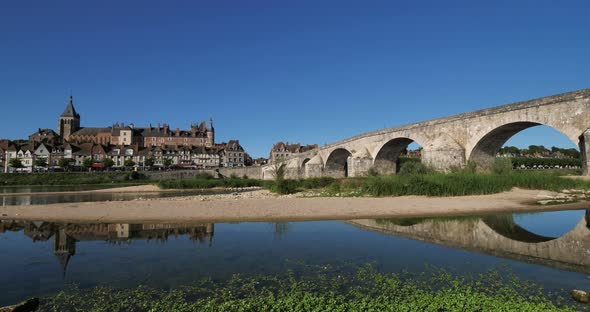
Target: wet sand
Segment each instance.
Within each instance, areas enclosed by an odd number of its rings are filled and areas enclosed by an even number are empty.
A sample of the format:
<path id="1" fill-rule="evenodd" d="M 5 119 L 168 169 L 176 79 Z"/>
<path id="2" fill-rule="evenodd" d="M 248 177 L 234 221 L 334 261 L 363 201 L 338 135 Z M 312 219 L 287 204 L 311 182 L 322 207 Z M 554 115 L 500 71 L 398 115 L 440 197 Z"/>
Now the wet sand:
<path id="1" fill-rule="evenodd" d="M 543 191 L 515 189 L 509 192 L 487 195 L 448 197 L 404 196 L 398 197 L 371 198 L 367 197 L 356 198 L 277 196 L 265 190 L 254 190 L 240 193 L 217 195 L 205 195 L 126 201 L 67 203 L 40 205 L 0 207 L 0 219 L 85 222 L 185 222 L 190 221 L 203 222 L 270 221 L 299 220 L 341 220 L 371 218 L 434 216 L 553 210 L 589 208 L 590 203 L 583 202 L 554 205 L 542 205 L 534 204 L 539 200 L 550 198 L 558 193 Z M 127 191 L 137 191 L 138 187 L 123 188 Z M 147 192 L 148 186 L 141 186 Z"/>

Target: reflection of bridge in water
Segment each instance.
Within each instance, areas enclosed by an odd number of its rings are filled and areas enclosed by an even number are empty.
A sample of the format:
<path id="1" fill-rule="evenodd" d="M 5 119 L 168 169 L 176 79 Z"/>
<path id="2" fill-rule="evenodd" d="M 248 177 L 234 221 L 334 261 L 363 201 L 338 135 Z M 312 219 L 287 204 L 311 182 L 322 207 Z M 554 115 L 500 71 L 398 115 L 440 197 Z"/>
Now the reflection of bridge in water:
<path id="1" fill-rule="evenodd" d="M 191 241 L 203 244 L 208 243 L 211 247 L 215 228 L 213 223 L 199 224 L 82 224 L 35 222 L 21 222 L 0 220 L 0 233 L 22 231 L 35 242 L 40 241 L 47 241 L 53 238 L 53 250 L 60 263 L 65 274 L 70 258 L 75 254 L 77 241 L 105 241 L 116 244 L 128 242 L 132 240 L 144 240 L 162 243 L 167 241 L 169 237 L 176 237 L 188 235 Z"/>
<path id="2" fill-rule="evenodd" d="M 456 218 L 396 219 L 356 220 L 347 223 L 369 230 L 437 244 L 507 258 L 590 274 L 590 230 L 587 222 L 590 217 L 590 210 L 586 210 L 586 215 L 571 231 L 558 238 L 541 236 L 526 230 L 515 223 L 512 215 Z"/>

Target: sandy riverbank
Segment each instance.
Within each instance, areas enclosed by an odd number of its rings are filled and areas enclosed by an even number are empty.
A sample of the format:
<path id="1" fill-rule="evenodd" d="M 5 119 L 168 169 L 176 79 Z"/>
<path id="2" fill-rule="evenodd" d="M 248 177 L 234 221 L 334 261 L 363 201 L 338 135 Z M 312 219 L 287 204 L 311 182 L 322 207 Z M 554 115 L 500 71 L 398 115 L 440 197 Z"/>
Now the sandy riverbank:
<path id="1" fill-rule="evenodd" d="M 265 190 L 256 190 L 231 194 L 215 195 L 200 195 L 157 199 L 107 202 L 69 203 L 42 205 L 0 207 L 0 219 L 90 222 L 169 222 L 206 221 L 211 222 L 305 220 L 353 219 L 395 217 L 409 217 L 492 213 L 512 211 L 531 211 L 590 208 L 590 203 L 582 202 L 557 205 L 534 205 L 538 200 L 556 197 L 557 193 L 542 191 L 515 189 L 509 192 L 490 195 L 451 197 L 436 197 L 410 196 L 375 198 L 339 198 L 283 196 L 276 196 Z"/>

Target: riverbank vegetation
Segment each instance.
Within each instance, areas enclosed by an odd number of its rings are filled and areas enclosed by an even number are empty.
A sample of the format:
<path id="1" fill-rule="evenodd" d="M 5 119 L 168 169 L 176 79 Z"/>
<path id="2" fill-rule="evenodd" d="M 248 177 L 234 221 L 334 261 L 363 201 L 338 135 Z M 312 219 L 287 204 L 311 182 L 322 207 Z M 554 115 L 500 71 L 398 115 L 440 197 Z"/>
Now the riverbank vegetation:
<path id="1" fill-rule="evenodd" d="M 564 178 L 563 175 L 575 175 L 579 173 L 574 170 L 513 170 L 511 160 L 507 158 L 497 158 L 493 164 L 490 173 L 477 173 L 477 169 L 474 164 L 469 164 L 464 168 L 454 170 L 448 173 L 437 172 L 419 162 L 413 161 L 403 161 L 398 174 L 382 176 L 372 175 L 368 177 L 360 178 L 334 179 L 320 190 L 318 196 L 371 196 L 375 197 L 388 196 L 418 195 L 429 196 L 455 196 L 492 194 L 508 191 L 515 187 L 526 189 L 557 191 L 567 189 L 590 190 L 590 181 Z M 304 190 L 307 188 L 299 186 L 306 180 L 300 180 L 293 183 L 292 189 L 299 190 Z"/>
<path id="2" fill-rule="evenodd" d="M 489 173 L 477 173 L 476 166 L 470 163 L 465 167 L 446 173 L 437 172 L 419 162 L 412 159 L 404 159 L 397 174 L 378 176 L 374 170 L 369 171 L 370 175 L 366 177 L 337 179 L 328 177 L 301 179 L 287 179 L 279 169 L 274 180 L 262 180 L 235 176 L 218 178 L 206 173 L 200 173 L 191 178 L 167 180 L 150 180 L 140 172 L 53 173 L 17 174 L 0 174 L 0 185 L 69 185 L 112 184 L 122 185 L 130 183 L 137 184 L 149 183 L 158 185 L 161 189 L 199 189 L 261 187 L 278 194 L 290 194 L 307 190 L 307 196 L 370 196 L 374 197 L 412 195 L 437 196 L 455 196 L 491 194 L 508 191 L 515 187 L 527 189 L 558 191 L 566 189 L 590 190 L 590 181 L 579 179 L 569 179 L 561 176 L 580 174 L 575 170 L 562 169 L 550 170 L 513 170 L 513 162 L 508 158 L 497 158 L 493 164 Z"/>
<path id="3" fill-rule="evenodd" d="M 430 269 L 419 275 L 401 274 L 390 274 L 379 272 L 371 264 L 351 271 L 327 266 L 319 266 L 302 274 L 288 273 L 275 276 L 268 275 L 251 277 L 235 276 L 228 280 L 214 281 L 209 279 L 199 280 L 191 285 L 164 290 L 141 286 L 130 289 L 116 289 L 105 287 L 97 287 L 83 290 L 75 288 L 60 293 L 52 297 L 42 299 L 40 311 L 576 311 L 574 303 L 555 294 L 544 292 L 539 286 L 520 280 L 511 274 L 492 270 L 475 277 L 455 276 L 443 270 Z"/>
<path id="4" fill-rule="evenodd" d="M 141 173 L 133 171 L 129 172 L 116 172 L 71 172 L 49 173 L 4 173 L 0 174 L 0 186 L 58 185 L 79 185 L 102 184 L 143 184 L 148 183 L 147 178 Z"/>
<path id="5" fill-rule="evenodd" d="M 262 187 L 270 190 L 278 194 L 289 194 L 308 190 L 310 196 L 371 196 L 375 197 L 413 195 L 436 196 L 455 196 L 491 194 L 508 191 L 515 187 L 526 189 L 532 189 L 558 191 L 565 189 L 573 189 L 590 190 L 590 181 L 564 178 L 561 176 L 575 174 L 575 170 L 550 170 L 528 171 L 512 170 L 512 164 L 508 158 L 500 158 L 493 164 L 491 173 L 476 173 L 475 167 L 471 165 L 448 173 L 440 173 L 433 170 L 416 161 L 404 161 L 397 175 L 378 176 L 374 175 L 366 177 L 337 179 L 328 177 L 301 179 L 286 179 L 279 170 L 278 177 L 271 181 L 235 177 L 220 179 L 215 179 L 209 175 L 203 174 L 191 179 L 158 181 L 158 185 L 165 189 L 204 189 L 218 187 L 234 188 L 253 187 Z"/>
<path id="6" fill-rule="evenodd" d="M 256 179 L 252 179 L 245 177 L 240 178 L 238 177 L 220 178 L 216 179 L 212 176 L 208 174 L 200 174 L 190 179 L 162 180 L 155 183 L 162 189 L 199 189 L 222 188 L 233 188 L 256 187 L 262 187 L 265 185 L 265 181 Z"/>

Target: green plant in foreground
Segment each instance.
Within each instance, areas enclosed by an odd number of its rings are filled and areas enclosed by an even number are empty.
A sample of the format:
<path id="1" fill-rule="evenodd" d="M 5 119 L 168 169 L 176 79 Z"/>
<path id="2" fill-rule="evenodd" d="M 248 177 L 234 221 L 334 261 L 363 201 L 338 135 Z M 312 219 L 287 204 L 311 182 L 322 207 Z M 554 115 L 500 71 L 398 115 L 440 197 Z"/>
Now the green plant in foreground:
<path id="1" fill-rule="evenodd" d="M 372 264 L 351 270 L 346 268 L 325 266 L 319 267 L 305 266 L 298 275 L 291 271 L 281 275 L 263 275 L 251 277 L 235 276 L 226 281 L 199 280 L 192 284 L 169 290 L 163 290 L 142 286 L 129 289 L 116 289 L 105 287 L 83 289 L 73 288 L 42 300 L 40 311 L 499 311 L 575 311 L 574 306 L 566 305 L 563 298 L 543 291 L 539 286 L 520 280 L 511 274 L 492 270 L 477 276 L 455 276 L 443 270 L 431 269 L 416 275 L 382 273 L 376 270 Z"/>
<path id="2" fill-rule="evenodd" d="M 492 165 L 492 172 L 496 174 L 504 175 L 509 174 L 512 172 L 513 166 L 512 162 L 510 158 L 498 157 L 493 159 L 495 160 L 494 161 Z"/>

